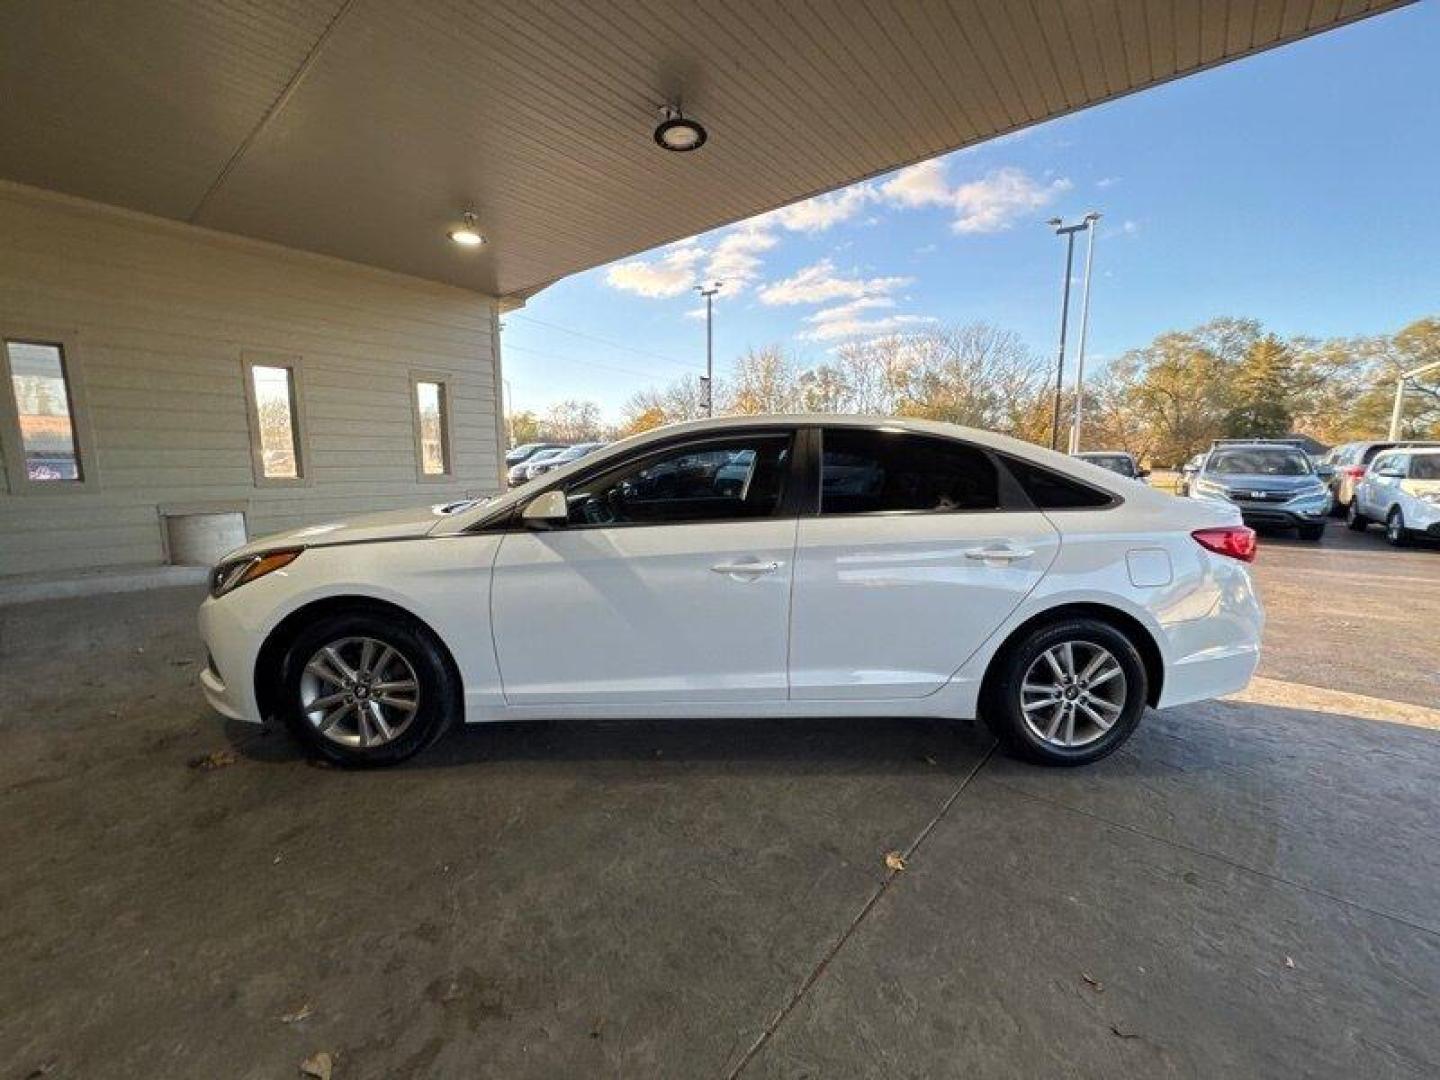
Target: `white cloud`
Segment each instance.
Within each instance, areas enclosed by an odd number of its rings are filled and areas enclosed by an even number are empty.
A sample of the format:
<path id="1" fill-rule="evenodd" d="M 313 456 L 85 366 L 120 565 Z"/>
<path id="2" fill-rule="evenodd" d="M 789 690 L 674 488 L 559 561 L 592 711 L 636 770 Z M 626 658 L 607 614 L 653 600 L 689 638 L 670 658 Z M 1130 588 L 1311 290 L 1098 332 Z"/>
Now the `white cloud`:
<path id="1" fill-rule="evenodd" d="M 698 266 L 705 257 L 706 250 L 695 242 L 686 242 L 671 246 L 654 259 L 635 259 L 613 265 L 606 272 L 606 281 L 612 287 L 646 297 L 673 297 L 683 294 L 691 288 L 696 279 Z"/>
<path id="2" fill-rule="evenodd" d="M 762 254 L 776 246 L 779 239 L 757 219 L 727 229 L 709 243 L 694 239 L 683 240 L 663 248 L 653 257 L 634 259 L 611 266 L 606 272 L 606 283 L 617 289 L 650 298 L 668 298 L 682 295 L 700 282 L 719 281 L 724 283 L 721 296 L 738 294 L 755 282 L 763 266 Z"/>
<path id="3" fill-rule="evenodd" d="M 992 170 L 979 179 L 951 187 L 947 181 L 945 163 L 937 158 L 904 168 L 878 189 L 883 197 L 903 207 L 952 206 L 956 215 L 951 228 L 958 233 L 987 233 L 1009 228 L 1016 220 L 1045 205 L 1072 186 L 1068 179 L 1062 178 L 1046 183 L 1015 167 Z"/>
<path id="4" fill-rule="evenodd" d="M 756 279 L 763 264 L 760 255 L 776 246 L 778 239 L 761 225 L 753 223 L 743 223 L 723 235 L 715 245 L 705 266 L 705 279 L 724 282 L 724 291 L 732 295 L 744 289 Z"/>
<path id="5" fill-rule="evenodd" d="M 937 159 L 933 159 L 903 168 L 891 179 L 883 184 L 880 189 L 882 196 L 903 206 L 912 207 L 943 204 L 950 201 L 951 193 L 946 182 L 944 163 Z"/>
<path id="6" fill-rule="evenodd" d="M 1068 179 L 1061 178 L 1047 184 L 1036 181 L 1020 169 L 1005 168 L 989 173 L 982 179 L 958 186 L 953 193 L 957 216 L 951 227 L 956 233 L 986 233 L 1007 229 L 1019 218 L 1048 204 L 1055 196 L 1068 190 L 1072 185 Z"/>
<path id="7" fill-rule="evenodd" d="M 883 336 L 937 321 L 933 317 L 901 314 L 874 319 L 868 319 L 856 317 L 828 319 L 801 333 L 799 337 L 806 340 L 827 341 L 858 337 Z"/>
<path id="8" fill-rule="evenodd" d="M 1105 189 L 1111 187 L 1120 182 L 1120 177 L 1106 176 L 1096 181 L 1096 188 Z"/>
<path id="9" fill-rule="evenodd" d="M 765 223 L 773 222 L 790 231 L 805 232 L 824 231 L 855 216 L 877 196 L 871 185 L 861 184 L 835 192 L 814 197 L 762 216 Z"/>
<path id="10" fill-rule="evenodd" d="M 1123 234 L 1132 235 L 1138 233 L 1140 227 L 1137 221 L 1127 219 L 1123 223 L 1121 227 Z"/>
<path id="11" fill-rule="evenodd" d="M 816 263 L 802 269 L 792 276 L 765 287 L 759 293 L 760 300 L 767 305 L 820 304 L 838 300 L 857 300 L 863 297 L 888 294 L 912 280 L 904 277 L 886 277 L 866 279 L 844 277 L 837 274 L 833 263 L 827 258 Z"/>
<path id="12" fill-rule="evenodd" d="M 862 311 L 877 308 L 887 308 L 895 306 L 895 300 L 886 296 L 865 296 L 833 307 L 821 309 L 807 316 L 805 321 L 809 323 L 821 323 L 842 320 L 854 317 Z"/>

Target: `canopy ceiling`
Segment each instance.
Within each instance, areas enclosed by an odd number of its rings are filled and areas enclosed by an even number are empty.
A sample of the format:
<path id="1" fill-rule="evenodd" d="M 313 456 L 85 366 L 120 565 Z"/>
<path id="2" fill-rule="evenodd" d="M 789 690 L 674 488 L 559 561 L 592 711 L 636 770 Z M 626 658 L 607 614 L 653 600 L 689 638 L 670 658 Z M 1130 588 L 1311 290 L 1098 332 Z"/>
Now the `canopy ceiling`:
<path id="1" fill-rule="evenodd" d="M 0 8 L 0 177 L 503 296 L 521 298 L 562 276 L 1399 5 L 1395 0 L 901 0 L 748 0 L 585 2 L 554 0 L 111 0 L 13 0 Z M 708 128 L 710 142 L 694 154 L 666 153 L 651 141 L 658 106 L 671 99 Z M 472 205 L 490 242 L 479 251 L 456 248 L 444 235 Z"/>

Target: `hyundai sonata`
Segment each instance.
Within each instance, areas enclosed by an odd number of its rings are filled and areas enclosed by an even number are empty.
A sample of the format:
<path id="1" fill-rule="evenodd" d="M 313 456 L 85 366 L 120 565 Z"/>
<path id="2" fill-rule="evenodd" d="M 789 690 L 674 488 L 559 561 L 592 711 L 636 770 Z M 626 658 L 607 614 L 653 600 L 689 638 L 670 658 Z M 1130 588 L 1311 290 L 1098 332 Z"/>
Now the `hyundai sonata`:
<path id="1" fill-rule="evenodd" d="M 250 721 L 279 718 L 311 753 L 348 765 L 393 764 L 428 746 L 456 722 L 577 717 L 982 716 L 1007 748 L 1038 763 L 1079 764 L 1102 758 L 1129 738 L 1146 707 L 1172 706 L 1239 690 L 1256 667 L 1263 617 L 1247 570 L 1256 542 L 1233 505 L 1176 499 L 1093 465 L 1002 436 L 936 423 L 825 416 L 724 419 L 675 425 L 619 442 L 498 498 L 314 526 L 252 542 L 218 564 L 199 617 L 210 658 L 201 679 L 207 699 L 225 716 Z"/>

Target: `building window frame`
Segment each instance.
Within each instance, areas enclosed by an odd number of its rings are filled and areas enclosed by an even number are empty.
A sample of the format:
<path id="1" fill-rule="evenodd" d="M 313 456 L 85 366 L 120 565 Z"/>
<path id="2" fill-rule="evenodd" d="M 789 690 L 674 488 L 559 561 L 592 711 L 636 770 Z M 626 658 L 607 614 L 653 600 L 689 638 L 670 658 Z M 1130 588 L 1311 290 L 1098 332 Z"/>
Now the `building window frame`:
<path id="1" fill-rule="evenodd" d="M 49 326 L 7 323 L 0 324 L 0 418 L 0 451 L 3 455 L 6 489 L 9 494 L 53 496 L 96 491 L 100 486 L 90 409 L 85 389 L 82 352 L 76 331 Z M 28 474 L 24 444 L 12 377 L 9 343 L 49 346 L 60 349 L 62 372 L 79 472 L 79 479 L 60 481 L 33 480 Z"/>
<path id="2" fill-rule="evenodd" d="M 453 447 L 453 405 L 452 390 L 455 380 L 449 372 L 414 369 L 410 372 L 408 389 L 414 442 L 416 478 L 421 483 L 452 483 L 456 477 Z M 422 384 L 438 384 L 441 434 L 442 472 L 426 473 L 424 466 L 423 428 L 418 387 Z"/>
<path id="3" fill-rule="evenodd" d="M 303 487 L 312 484 L 312 466 L 306 414 L 303 360 L 299 354 L 246 350 L 241 357 L 242 379 L 250 437 L 252 469 L 255 487 Z M 265 471 L 258 402 L 256 397 L 253 371 L 257 368 L 283 368 L 289 371 L 290 413 L 297 475 L 293 477 L 268 476 Z"/>

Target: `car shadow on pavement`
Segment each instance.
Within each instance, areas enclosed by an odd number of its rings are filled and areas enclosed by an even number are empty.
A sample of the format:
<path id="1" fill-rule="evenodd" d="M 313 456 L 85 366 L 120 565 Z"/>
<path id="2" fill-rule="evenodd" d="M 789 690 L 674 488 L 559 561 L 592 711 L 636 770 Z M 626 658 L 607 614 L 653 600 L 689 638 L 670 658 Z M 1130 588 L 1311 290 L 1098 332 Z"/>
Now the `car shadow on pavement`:
<path id="1" fill-rule="evenodd" d="M 443 769 L 482 763 L 517 762 L 553 763 L 558 767 L 587 762 L 671 762 L 752 771 L 756 768 L 812 773 L 834 769 L 897 772 L 916 772 L 974 764 L 994 743 L 981 721 L 902 718 L 823 718 L 767 719 L 667 719 L 539 720 L 459 725 L 434 746 L 397 767 L 406 770 Z M 279 723 L 260 727 L 228 720 L 224 730 L 236 753 L 258 763 L 283 763 L 304 760 L 303 749 Z"/>

